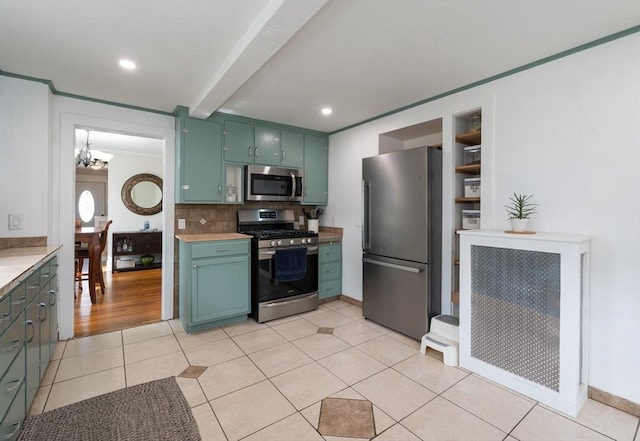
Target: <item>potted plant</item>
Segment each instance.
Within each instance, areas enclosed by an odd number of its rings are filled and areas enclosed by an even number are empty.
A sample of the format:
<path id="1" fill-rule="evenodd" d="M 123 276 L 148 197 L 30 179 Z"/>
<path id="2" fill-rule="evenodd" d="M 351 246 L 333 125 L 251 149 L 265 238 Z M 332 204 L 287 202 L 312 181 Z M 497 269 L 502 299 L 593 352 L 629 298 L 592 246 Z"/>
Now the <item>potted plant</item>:
<path id="1" fill-rule="evenodd" d="M 536 213 L 536 208 L 538 204 L 533 203 L 530 201 L 533 195 L 524 195 L 526 194 L 519 195 L 515 193 L 509 199 L 511 204 L 505 206 L 511 225 L 511 232 L 526 232 L 529 218 Z"/>

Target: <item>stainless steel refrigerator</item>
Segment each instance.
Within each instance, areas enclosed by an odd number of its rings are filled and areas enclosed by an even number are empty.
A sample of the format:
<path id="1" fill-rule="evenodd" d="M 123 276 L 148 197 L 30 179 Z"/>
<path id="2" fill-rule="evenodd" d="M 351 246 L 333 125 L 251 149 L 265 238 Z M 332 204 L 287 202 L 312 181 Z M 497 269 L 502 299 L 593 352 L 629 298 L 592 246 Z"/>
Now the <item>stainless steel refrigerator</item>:
<path id="1" fill-rule="evenodd" d="M 366 318 L 411 337 L 419 339 L 428 331 L 428 319 L 440 313 L 441 300 L 442 151 L 435 148 L 421 147 L 362 159 L 363 239 L 363 313 Z"/>

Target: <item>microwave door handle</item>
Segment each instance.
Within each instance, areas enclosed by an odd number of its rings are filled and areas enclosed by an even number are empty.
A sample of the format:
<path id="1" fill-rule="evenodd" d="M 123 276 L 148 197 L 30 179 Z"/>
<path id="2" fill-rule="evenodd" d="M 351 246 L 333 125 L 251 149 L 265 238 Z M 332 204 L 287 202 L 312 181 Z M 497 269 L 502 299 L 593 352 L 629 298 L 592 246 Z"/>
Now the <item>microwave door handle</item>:
<path id="1" fill-rule="evenodd" d="M 292 188 L 291 199 L 295 198 L 296 194 L 296 178 L 294 174 L 292 172 L 291 174 L 292 184 Z"/>

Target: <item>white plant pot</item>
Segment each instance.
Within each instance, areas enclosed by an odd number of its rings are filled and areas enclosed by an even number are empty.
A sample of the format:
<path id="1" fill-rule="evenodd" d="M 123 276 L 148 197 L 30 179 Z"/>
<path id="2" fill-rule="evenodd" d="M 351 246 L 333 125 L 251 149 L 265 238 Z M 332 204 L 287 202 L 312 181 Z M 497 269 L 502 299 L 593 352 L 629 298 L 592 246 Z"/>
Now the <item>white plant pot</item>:
<path id="1" fill-rule="evenodd" d="M 308 219 L 308 230 L 313 232 L 318 233 L 319 229 L 319 220 L 317 219 Z"/>
<path id="2" fill-rule="evenodd" d="M 514 232 L 523 232 L 527 231 L 527 228 L 529 219 L 510 219 L 511 226 L 511 230 Z"/>

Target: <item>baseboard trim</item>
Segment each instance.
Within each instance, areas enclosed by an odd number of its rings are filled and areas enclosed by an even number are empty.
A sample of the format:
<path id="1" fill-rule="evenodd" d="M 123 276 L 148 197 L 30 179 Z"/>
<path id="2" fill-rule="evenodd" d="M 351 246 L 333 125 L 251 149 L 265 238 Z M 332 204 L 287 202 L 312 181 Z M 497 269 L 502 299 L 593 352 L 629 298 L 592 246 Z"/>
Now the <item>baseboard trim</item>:
<path id="1" fill-rule="evenodd" d="M 342 294 L 339 296 L 340 300 L 341 300 L 356 306 L 361 307 L 362 307 L 362 301 L 346 296 L 343 294 Z"/>
<path id="2" fill-rule="evenodd" d="M 624 398 L 612 394 L 590 386 L 588 388 L 588 397 L 593 400 L 597 401 L 617 409 L 640 418 L 640 403 L 636 403 Z"/>

